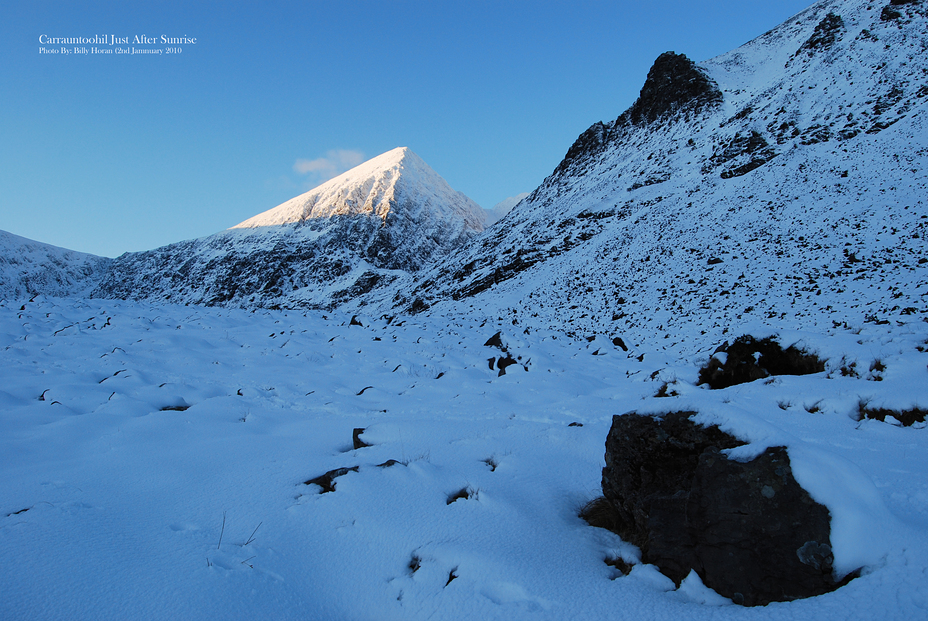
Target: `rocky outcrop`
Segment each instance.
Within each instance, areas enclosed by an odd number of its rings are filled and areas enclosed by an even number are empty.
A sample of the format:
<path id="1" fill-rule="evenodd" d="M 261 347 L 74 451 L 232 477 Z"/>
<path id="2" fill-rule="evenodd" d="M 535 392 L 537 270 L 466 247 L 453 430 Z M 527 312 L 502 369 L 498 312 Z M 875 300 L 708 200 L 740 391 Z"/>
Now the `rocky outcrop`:
<path id="1" fill-rule="evenodd" d="M 564 158 L 555 170 L 555 174 L 563 173 L 575 163 L 591 157 L 602 151 L 607 142 L 608 133 L 609 127 L 601 122 L 597 122 L 581 134 L 570 148 Z M 578 171 L 580 175 L 583 171 Z"/>
<path id="2" fill-rule="evenodd" d="M 727 342 L 718 347 L 710 360 L 700 371 L 698 384 L 708 384 L 711 389 L 718 389 L 749 382 L 775 375 L 803 375 L 825 371 L 824 362 L 814 355 L 803 351 L 791 345 L 785 349 L 771 337 L 758 340 L 748 334 L 737 338 L 730 346 Z"/>
<path id="3" fill-rule="evenodd" d="M 691 60 L 684 55 L 670 51 L 662 54 L 658 57 L 649 72 L 638 98 L 631 108 L 621 115 L 615 124 L 620 125 L 628 122 L 638 126 L 653 122 L 660 118 L 685 109 L 698 109 L 721 102 L 722 94 L 717 85 Z"/>
<path id="4" fill-rule="evenodd" d="M 653 564 L 678 584 L 694 569 L 704 584 L 741 605 L 752 606 L 819 595 L 841 586 L 833 577 L 830 537 L 830 513 L 795 482 L 786 448 L 773 446 L 749 462 L 730 460 L 723 451 L 744 443 L 715 427 L 702 427 L 689 419 L 695 412 L 675 412 L 657 416 L 630 414 L 615 416 L 607 440 L 602 482 L 603 495 L 615 510 L 616 533 L 641 548 L 643 562 Z"/>
<path id="5" fill-rule="evenodd" d="M 804 42 L 795 55 L 805 52 L 811 55 L 819 51 L 830 49 L 841 35 L 844 31 L 844 24 L 843 20 L 840 16 L 833 13 L 828 13 L 817 25 L 810 38 Z"/>
<path id="6" fill-rule="evenodd" d="M 630 125 L 642 126 L 681 111 L 697 111 L 707 106 L 721 102 L 722 94 L 715 82 L 691 60 L 684 55 L 670 51 L 662 54 L 656 59 L 634 104 L 613 122 L 607 124 L 596 122 L 578 137 L 551 176 L 555 178 L 568 172 L 574 176 L 583 176 L 588 171 L 588 165 L 595 161 L 610 143 L 620 141 L 624 129 Z"/>

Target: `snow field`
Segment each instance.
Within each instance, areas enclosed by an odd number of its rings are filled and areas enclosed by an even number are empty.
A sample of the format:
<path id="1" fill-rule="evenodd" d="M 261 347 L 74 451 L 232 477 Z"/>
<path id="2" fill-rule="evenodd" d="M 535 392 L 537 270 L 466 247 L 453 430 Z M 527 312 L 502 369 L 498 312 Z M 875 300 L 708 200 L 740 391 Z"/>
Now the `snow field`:
<path id="1" fill-rule="evenodd" d="M 925 406 L 928 324 L 915 321 L 901 326 L 868 324 L 827 334 L 776 331 L 784 345 L 797 342 L 828 360 L 826 373 L 802 377 L 779 377 L 714 392 L 694 385 L 699 361 L 651 353 L 647 342 L 627 354 L 604 339 L 574 341 L 561 334 L 532 332 L 496 319 L 451 316 L 392 320 L 358 317 L 363 326 L 349 325 L 350 316 L 145 305 L 127 302 L 40 299 L 0 305 L 0 480 L 0 617 L 7 619 L 219 618 L 384 619 L 746 618 L 905 619 L 923 617 L 928 605 L 928 492 L 925 424 L 907 428 L 855 417 L 860 399 L 888 407 Z M 787 445 L 798 480 L 832 511 L 836 560 L 842 572 L 865 564 L 864 575 L 836 592 L 818 598 L 751 609 L 734 606 L 702 586 L 695 573 L 678 589 L 651 566 L 638 565 L 624 578 L 605 559 L 637 560 L 637 549 L 577 518 L 578 508 L 598 494 L 605 438 L 614 413 L 690 408 L 750 442 L 736 459 L 778 444 Z M 502 377 L 487 361 L 506 354 L 483 344 L 499 330 L 505 351 L 518 361 Z M 328 494 L 303 482 L 338 468 L 351 468 Z M 352 449 L 352 429 L 362 427 L 369 447 Z M 849 360 L 857 360 L 860 377 L 841 375 Z M 878 380 L 868 369 L 877 357 L 885 367 Z M 653 397 L 665 383 L 672 397 Z"/>

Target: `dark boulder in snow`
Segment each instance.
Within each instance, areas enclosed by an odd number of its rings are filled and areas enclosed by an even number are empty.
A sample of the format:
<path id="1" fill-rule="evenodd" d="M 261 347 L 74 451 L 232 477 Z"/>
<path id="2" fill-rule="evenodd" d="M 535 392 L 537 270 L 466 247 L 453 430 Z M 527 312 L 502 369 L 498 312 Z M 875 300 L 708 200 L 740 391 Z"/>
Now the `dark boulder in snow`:
<path id="1" fill-rule="evenodd" d="M 824 371 L 824 362 L 814 355 L 805 352 L 791 345 L 785 349 L 771 337 L 758 340 L 747 334 L 736 339 L 731 345 L 725 343 L 719 347 L 706 365 L 700 370 L 698 384 L 708 384 L 713 390 L 749 382 L 775 375 L 805 375 Z"/>
<path id="2" fill-rule="evenodd" d="M 615 417 L 607 439 L 602 484 L 604 496 L 615 510 L 616 533 L 641 548 L 643 562 L 653 564 L 678 584 L 694 569 L 706 586 L 742 605 L 752 606 L 819 595 L 841 586 L 833 577 L 829 511 L 815 501 L 794 479 L 785 447 L 771 447 L 749 462 L 732 461 L 722 451 L 744 443 L 715 427 L 702 427 L 689 419 L 693 412 L 675 412 L 657 416 L 631 413 Z"/>

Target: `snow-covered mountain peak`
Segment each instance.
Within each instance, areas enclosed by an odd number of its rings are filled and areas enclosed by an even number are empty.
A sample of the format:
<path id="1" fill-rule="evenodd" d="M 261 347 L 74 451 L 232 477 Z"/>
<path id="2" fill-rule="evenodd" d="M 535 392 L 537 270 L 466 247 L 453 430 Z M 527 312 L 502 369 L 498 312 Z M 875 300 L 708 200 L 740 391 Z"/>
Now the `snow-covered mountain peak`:
<path id="1" fill-rule="evenodd" d="M 480 207 L 465 195 L 452 189 L 445 180 L 408 147 L 399 147 L 371 159 L 305 193 L 239 224 L 231 228 L 251 228 L 294 224 L 309 220 L 345 216 L 367 215 L 376 217 L 385 222 L 390 214 L 405 202 L 418 205 L 413 216 L 425 215 L 434 210 L 437 216 L 456 216 L 464 220 L 466 228 L 476 231 L 483 230 L 484 216 Z"/>
<path id="2" fill-rule="evenodd" d="M 146 298 L 214 305 L 333 307 L 346 300 L 359 298 L 371 289 L 433 264 L 483 230 L 487 212 L 462 193 L 456 191 L 409 148 L 403 147 L 386 152 L 293 199 L 213 236 L 121 257 L 93 295 L 100 297 Z"/>

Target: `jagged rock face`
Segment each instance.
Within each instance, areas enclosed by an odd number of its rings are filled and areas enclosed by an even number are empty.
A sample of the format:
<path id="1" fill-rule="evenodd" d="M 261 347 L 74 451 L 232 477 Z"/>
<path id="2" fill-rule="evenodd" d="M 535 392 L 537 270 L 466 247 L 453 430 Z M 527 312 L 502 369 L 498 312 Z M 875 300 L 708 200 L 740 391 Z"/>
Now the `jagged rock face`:
<path id="1" fill-rule="evenodd" d="M 689 420 L 693 412 L 674 412 L 659 416 L 629 414 L 615 416 L 607 440 L 602 482 L 603 494 L 616 510 L 620 526 L 618 534 L 641 548 L 643 562 L 654 564 L 678 584 L 694 569 L 706 585 L 739 604 L 752 606 L 819 595 L 841 586 L 832 575 L 833 556 L 830 545 L 830 516 L 827 509 L 813 500 L 794 480 L 785 448 L 771 447 L 749 462 L 732 461 L 722 451 L 744 444 L 715 427 L 702 427 Z"/>
<path id="2" fill-rule="evenodd" d="M 649 72 L 638 99 L 628 111 L 619 118 L 619 125 L 625 119 L 636 125 L 651 123 L 662 117 L 672 114 L 686 107 L 698 109 L 707 105 L 719 103 L 722 99 L 722 94 L 715 83 L 685 55 L 672 52 L 665 52 L 658 57 Z"/>
<path id="3" fill-rule="evenodd" d="M 605 145 L 608 137 L 609 127 L 601 122 L 597 122 L 579 136 L 575 142 L 570 148 L 562 161 L 556 169 L 555 174 L 562 173 L 568 170 L 573 163 L 584 158 L 587 158 L 601 151 Z"/>
<path id="4" fill-rule="evenodd" d="M 717 85 L 692 61 L 684 55 L 666 51 L 656 59 L 635 103 L 612 123 L 606 124 L 599 122 L 595 123 L 578 137 L 554 172 L 555 177 L 564 174 L 569 170 L 572 174 L 582 176 L 587 170 L 581 163 L 600 154 L 610 142 L 620 142 L 624 135 L 622 129 L 629 124 L 644 125 L 685 110 L 697 114 L 702 108 L 722 102 L 722 94 Z"/>

